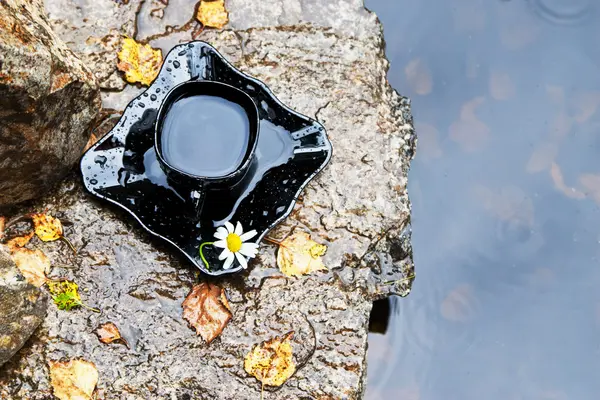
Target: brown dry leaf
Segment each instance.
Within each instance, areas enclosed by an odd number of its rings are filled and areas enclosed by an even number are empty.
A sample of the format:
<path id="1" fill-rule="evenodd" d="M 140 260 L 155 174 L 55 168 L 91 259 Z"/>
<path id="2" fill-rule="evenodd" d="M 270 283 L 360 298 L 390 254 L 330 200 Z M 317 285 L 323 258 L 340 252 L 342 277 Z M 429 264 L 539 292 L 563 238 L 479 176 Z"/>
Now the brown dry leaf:
<path id="1" fill-rule="evenodd" d="M 229 312 L 231 312 L 231 308 L 228 301 L 227 297 L 224 290 L 222 290 L 221 293 L 220 299 L 222 304 L 226 307 Z"/>
<path id="2" fill-rule="evenodd" d="M 141 44 L 128 37 L 124 37 L 121 44 L 121 49 L 118 53 L 118 61 L 117 68 L 125 73 L 125 78 L 128 82 L 133 83 L 139 82 L 146 86 L 150 85 L 159 73 L 162 62 L 162 50 L 153 48 L 147 44 Z"/>
<path id="3" fill-rule="evenodd" d="M 417 58 L 409 62 L 405 68 L 405 74 L 408 82 L 414 92 L 420 95 L 427 95 L 433 90 L 433 82 L 430 70 L 427 66 L 421 59 Z"/>
<path id="4" fill-rule="evenodd" d="M 88 141 L 84 149 L 84 152 L 88 150 L 91 147 L 98 141 L 98 138 L 92 133 L 90 136 Z"/>
<path id="5" fill-rule="evenodd" d="M 224 27 L 228 22 L 228 12 L 225 7 L 224 0 L 214 0 L 210 1 L 206 0 L 202 0 L 199 5 L 196 17 L 198 21 L 207 27 L 217 28 L 219 29 Z"/>
<path id="6" fill-rule="evenodd" d="M 490 93 L 492 97 L 497 100 L 506 100 L 514 96 L 516 92 L 515 86 L 510 77 L 507 73 L 503 73 L 498 71 L 492 71 L 490 78 L 489 87 Z"/>
<path id="7" fill-rule="evenodd" d="M 9 240 L 5 243 L 11 252 L 17 249 L 26 245 L 30 241 L 34 234 L 34 232 L 33 231 L 28 234 L 23 236 L 16 237 Z"/>
<path id="8" fill-rule="evenodd" d="M 558 153 L 558 147 L 557 143 L 553 142 L 544 142 L 539 146 L 534 149 L 526 166 L 526 171 L 529 173 L 537 173 L 550 168 L 556 157 Z"/>
<path id="9" fill-rule="evenodd" d="M 491 132 L 490 128 L 486 124 L 479 120 L 476 114 L 476 108 L 485 102 L 485 97 L 477 97 L 463 104 L 461 110 L 460 119 L 451 124 L 449 130 L 450 138 L 454 141 L 460 144 L 465 151 L 471 152 L 479 150 L 484 147 L 487 142 Z"/>
<path id="10" fill-rule="evenodd" d="M 95 365 L 91 362 L 79 359 L 76 359 L 65 362 L 49 361 L 50 377 L 55 397 L 61 400 L 83 400 L 92 399 L 95 387 L 98 381 L 98 372 Z"/>
<path id="11" fill-rule="evenodd" d="M 574 118 L 578 123 L 584 123 L 591 117 L 595 114 L 597 110 L 600 105 L 600 91 L 591 91 L 589 92 L 579 93 L 572 97 L 572 105 L 576 108 Z"/>
<path id="12" fill-rule="evenodd" d="M 440 307 L 440 311 L 443 317 L 448 320 L 458 322 L 463 322 L 469 320 L 473 315 L 475 313 L 474 304 L 475 299 L 473 295 L 471 286 L 467 284 L 462 284 L 453 289 L 442 302 Z"/>
<path id="13" fill-rule="evenodd" d="M 534 209 L 532 200 L 523 190 L 518 187 L 510 185 L 494 190 L 482 185 L 474 185 L 473 192 L 476 198 L 481 202 L 483 206 L 490 214 L 499 219 L 505 221 L 521 224 L 532 227 L 534 223 Z"/>
<path id="14" fill-rule="evenodd" d="M 303 231 L 297 231 L 279 243 L 279 248 L 277 256 L 277 264 L 282 273 L 290 277 L 303 275 L 318 271 L 327 269 L 323 263 L 321 257 L 327 251 L 327 246 L 319 244 L 310 239 L 310 234 Z"/>
<path id="15" fill-rule="evenodd" d="M 101 342 L 107 344 L 117 341 L 123 341 L 126 345 L 126 341 L 122 337 L 119 330 L 115 324 L 111 322 L 107 322 L 99 326 L 96 330 L 96 334 Z"/>
<path id="16" fill-rule="evenodd" d="M 441 148 L 439 144 L 439 134 L 437 129 L 432 125 L 425 123 L 416 123 L 415 128 L 418 134 L 418 144 L 421 158 L 422 156 L 427 160 L 438 158 L 442 156 L 442 152 Z"/>
<path id="17" fill-rule="evenodd" d="M 37 249 L 33 250 L 19 247 L 10 248 L 12 258 L 22 274 L 28 282 L 37 287 L 41 287 L 47 280 L 46 276 L 50 271 L 51 264 L 49 259 L 41 250 Z"/>
<path id="18" fill-rule="evenodd" d="M 6 218 L 2 216 L 0 216 L 0 241 L 4 236 L 4 232 L 5 228 Z"/>
<path id="19" fill-rule="evenodd" d="M 554 139 L 562 139 L 570 132 L 575 119 L 569 116 L 567 109 L 567 102 L 564 88 L 559 86 L 547 85 L 546 88 L 546 95 L 552 102 L 557 109 L 554 113 L 554 117 L 549 125 L 549 136 Z"/>
<path id="20" fill-rule="evenodd" d="M 253 376 L 260 381 L 263 385 L 274 386 L 280 386 L 295 373 L 296 367 L 293 358 L 293 350 L 290 342 L 294 332 L 292 331 L 280 337 L 276 337 L 255 346 L 246 356 L 244 360 L 244 368 L 247 373 Z"/>
<path id="21" fill-rule="evenodd" d="M 556 162 L 552 162 L 550 170 L 550 174 L 556 188 L 565 194 L 567 197 L 575 199 L 581 199 L 585 198 L 585 194 L 573 187 L 569 187 L 565 184 L 564 179 L 560 167 Z"/>
<path id="22" fill-rule="evenodd" d="M 49 241 L 53 241 L 59 239 L 63 236 L 63 228 L 60 220 L 49 215 L 43 214 L 30 214 L 33 221 L 35 232 L 39 239 L 45 242 Z"/>
<path id="23" fill-rule="evenodd" d="M 574 119 L 569 116 L 565 110 L 561 110 L 556 113 L 549 126 L 550 130 L 550 136 L 557 139 L 562 139 L 571 131 Z"/>
<path id="24" fill-rule="evenodd" d="M 227 302 L 222 300 L 224 294 L 222 288 L 213 284 L 203 282 L 194 286 L 182 304 L 183 310 L 183 316 L 202 338 L 209 344 L 220 335 L 232 316 Z"/>
<path id="25" fill-rule="evenodd" d="M 579 181 L 582 186 L 586 189 L 586 193 L 581 195 L 589 194 L 593 198 L 596 203 L 600 204 L 600 175 L 588 174 L 584 174 L 579 177 Z"/>

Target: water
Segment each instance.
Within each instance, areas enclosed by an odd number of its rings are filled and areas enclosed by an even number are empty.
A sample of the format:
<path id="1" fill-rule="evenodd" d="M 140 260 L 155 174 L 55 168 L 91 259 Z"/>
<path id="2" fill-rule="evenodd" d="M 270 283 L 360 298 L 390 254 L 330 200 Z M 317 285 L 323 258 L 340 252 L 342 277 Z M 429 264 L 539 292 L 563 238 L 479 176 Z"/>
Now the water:
<path id="1" fill-rule="evenodd" d="M 375 321 L 369 338 L 367 399 L 432 400 L 597 399 L 600 388 L 597 372 L 600 368 L 600 211 L 600 134 L 600 26 L 597 22 L 600 3 L 592 0 L 463 0 L 456 2 L 437 0 L 366 0 L 366 6 L 375 11 L 383 23 L 391 67 L 388 79 L 401 93 L 411 98 L 419 141 L 409 178 L 409 192 L 413 205 L 412 224 L 416 277 L 411 296 L 382 305 L 373 315 L 383 312 L 385 323 Z"/>
<path id="2" fill-rule="evenodd" d="M 203 95 L 198 95 L 181 98 L 175 101 L 165 116 L 161 136 L 161 146 L 164 158 L 172 166 L 180 170 L 197 176 L 214 177 L 225 176 L 235 171 L 242 163 L 247 152 L 250 132 L 249 119 L 244 109 L 238 104 L 217 96 Z"/>

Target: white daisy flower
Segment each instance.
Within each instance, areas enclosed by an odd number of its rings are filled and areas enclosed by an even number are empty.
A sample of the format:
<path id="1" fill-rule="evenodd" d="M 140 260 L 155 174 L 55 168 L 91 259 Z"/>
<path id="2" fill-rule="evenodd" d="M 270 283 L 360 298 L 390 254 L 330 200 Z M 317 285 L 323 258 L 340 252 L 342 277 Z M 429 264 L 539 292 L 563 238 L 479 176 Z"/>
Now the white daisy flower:
<path id="1" fill-rule="evenodd" d="M 232 223 L 225 221 L 225 225 L 218 228 L 214 235 L 219 240 L 214 242 L 214 246 L 224 249 L 219 256 L 219 260 L 224 260 L 223 269 L 231 269 L 235 257 L 244 269 L 248 267 L 246 257 L 252 258 L 256 256 L 258 249 L 258 244 L 245 242 L 257 235 L 256 230 L 252 230 L 243 234 L 242 224 L 238 221 L 235 230 Z"/>

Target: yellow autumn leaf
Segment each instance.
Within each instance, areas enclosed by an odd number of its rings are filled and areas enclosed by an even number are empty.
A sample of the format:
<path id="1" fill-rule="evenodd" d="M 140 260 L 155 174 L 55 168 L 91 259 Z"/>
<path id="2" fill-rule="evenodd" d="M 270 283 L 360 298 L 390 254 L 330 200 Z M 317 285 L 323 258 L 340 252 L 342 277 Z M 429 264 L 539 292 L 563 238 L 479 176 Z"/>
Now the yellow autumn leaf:
<path id="1" fill-rule="evenodd" d="M 199 5 L 196 17 L 198 21 L 207 27 L 217 28 L 219 29 L 224 27 L 228 22 L 228 12 L 225 7 L 224 0 L 216 0 L 210 1 L 206 0 L 202 0 Z"/>
<path id="2" fill-rule="evenodd" d="M 147 44 L 141 44 L 128 37 L 124 37 L 121 44 L 121 49 L 118 53 L 118 61 L 117 68 L 125 73 L 126 80 L 131 83 L 139 82 L 147 86 L 151 84 L 158 74 L 162 63 L 162 50 L 153 48 Z"/>
<path id="3" fill-rule="evenodd" d="M 8 247 L 11 252 L 18 248 L 20 248 L 26 245 L 30 241 L 34 234 L 33 230 L 32 232 L 29 233 L 23 236 L 16 237 L 11 239 L 6 242 L 6 246 Z"/>
<path id="4" fill-rule="evenodd" d="M 260 381 L 263 385 L 274 386 L 280 386 L 295 373 L 296 367 L 293 358 L 293 351 L 291 341 L 294 333 L 293 331 L 286 334 L 281 337 L 277 337 L 254 346 L 252 350 L 247 354 L 244 360 L 244 368 L 247 373 L 253 376 Z"/>
<path id="5" fill-rule="evenodd" d="M 65 362 L 49 361 L 50 376 L 51 384 L 55 396 L 61 400 L 83 400 L 92 399 L 93 394 L 98 380 L 98 372 L 95 365 L 91 362 L 79 359 L 76 359 Z"/>
<path id="6" fill-rule="evenodd" d="M 327 247 L 313 241 L 308 233 L 302 231 L 298 231 L 279 243 L 279 248 L 277 256 L 277 264 L 282 273 L 290 277 L 308 274 L 315 271 L 327 269 L 320 258 L 326 252 Z"/>
<path id="7" fill-rule="evenodd" d="M 59 239 L 63 236 L 63 229 L 62 224 L 59 219 L 53 217 L 49 215 L 43 214 L 30 214 L 34 225 L 35 232 L 39 239 L 45 242 L 49 241 L 53 241 Z"/>
<path id="8" fill-rule="evenodd" d="M 15 247 L 10 249 L 12 258 L 19 270 L 28 282 L 37 287 L 41 287 L 47 280 L 46 276 L 50 271 L 51 264 L 49 259 L 41 250 L 37 249 L 33 250 L 21 247 Z"/>

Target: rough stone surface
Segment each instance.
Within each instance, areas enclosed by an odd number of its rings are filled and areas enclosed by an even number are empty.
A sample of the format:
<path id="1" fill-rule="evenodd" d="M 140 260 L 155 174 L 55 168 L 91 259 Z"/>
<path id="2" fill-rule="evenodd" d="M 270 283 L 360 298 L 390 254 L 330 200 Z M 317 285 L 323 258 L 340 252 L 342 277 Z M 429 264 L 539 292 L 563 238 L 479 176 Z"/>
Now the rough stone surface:
<path id="1" fill-rule="evenodd" d="M 47 297 L 37 288 L 27 282 L 16 266 L 7 252 L 0 248 L 0 366 L 10 359 L 24 344 L 43 320 L 46 313 Z"/>
<path id="2" fill-rule="evenodd" d="M 9 0 L 0 2 L 0 124 L 0 206 L 20 202 L 35 197 L 64 177 L 80 155 L 88 139 L 91 127 L 100 109 L 100 94 L 91 73 L 52 31 L 44 15 L 43 3 L 37 0 L 27 1 Z"/>
<path id="3" fill-rule="evenodd" d="M 395 94 L 386 81 L 387 62 L 383 50 L 383 37 L 377 19 L 356 0 L 302 1 L 265 0 L 253 3 L 265 12 L 251 11 L 243 0 L 226 1 L 232 23 L 226 31 L 201 30 L 192 18 L 195 3 L 172 0 L 167 6 L 153 3 L 99 1 L 82 5 L 75 14 L 67 11 L 75 3 L 47 0 L 47 9 L 64 10 L 60 17 L 51 12 L 53 26 L 64 26 L 65 39 L 76 52 L 85 49 L 85 41 L 131 28 L 124 15 L 137 20 L 132 31 L 166 52 L 176 43 L 197 39 L 209 42 L 240 69 L 264 81 L 285 104 L 324 123 L 335 150 L 330 165 L 306 188 L 292 215 L 270 235 L 279 240 L 296 228 L 310 231 L 314 240 L 330 246 L 324 260 L 330 271 L 295 279 L 284 278 L 275 266 L 275 247 L 263 242 L 259 256 L 245 273 L 215 281 L 226 289 L 234 316 L 219 338 L 207 347 L 182 318 L 181 304 L 193 283 L 203 278 L 182 258 L 141 230 L 131 217 L 84 194 L 77 177 L 68 180 L 48 200 L 32 206 L 32 210 L 46 208 L 69 223 L 66 234 L 79 250 L 75 257 L 62 242 L 47 243 L 44 248 L 56 265 L 71 265 L 76 268 L 54 268 L 53 276 L 67 276 L 81 285 L 83 300 L 103 310 L 100 316 L 82 309 L 66 312 L 51 307 L 42 329 L 29 346 L 0 371 L 0 398 L 46 399 L 50 392 L 45 360 L 82 357 L 94 362 L 100 371 L 99 396 L 104 399 L 260 399 L 260 384 L 243 371 L 243 357 L 256 343 L 291 330 L 295 331 L 293 348 L 299 371 L 280 388 L 266 391 L 265 399 L 361 399 L 365 374 L 368 320 L 372 301 L 392 294 L 408 295 L 413 274 L 406 178 L 415 145 L 408 100 Z M 101 344 L 94 333 L 97 326 L 110 320 L 117 325 L 131 346 Z M 142 89 L 127 84 L 122 92 L 106 91 L 103 95 L 104 107 L 119 111 Z M 89 65 L 96 75 L 105 70 L 107 78 L 116 71 L 90 57 Z M 104 133 L 119 117 L 112 115 L 100 127 Z M 108 12 L 101 22 L 94 22 L 93 15 Z M 162 31 L 164 18 L 171 26 Z"/>

